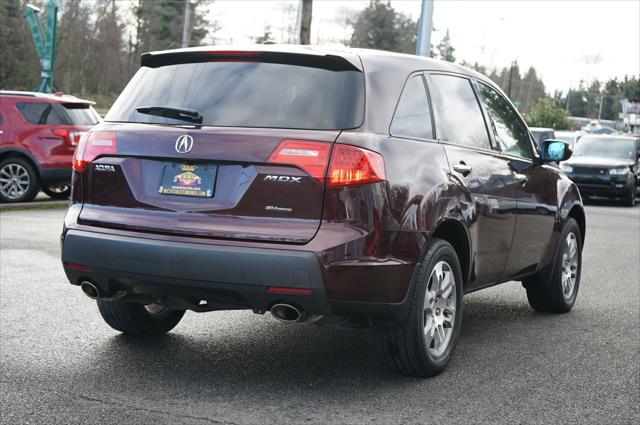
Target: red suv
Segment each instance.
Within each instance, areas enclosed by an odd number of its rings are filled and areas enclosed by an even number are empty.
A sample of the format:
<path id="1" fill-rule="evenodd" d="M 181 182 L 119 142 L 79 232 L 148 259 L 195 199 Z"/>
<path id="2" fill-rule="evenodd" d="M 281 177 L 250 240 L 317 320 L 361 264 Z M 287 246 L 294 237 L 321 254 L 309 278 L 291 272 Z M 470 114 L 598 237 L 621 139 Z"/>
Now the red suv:
<path id="1" fill-rule="evenodd" d="M 40 189 L 53 198 L 65 199 L 69 197 L 73 154 L 82 134 L 101 120 L 99 116 L 91 106 L 93 102 L 66 95 L 11 91 L 0 91 L 0 202 L 7 203 L 31 201 Z"/>

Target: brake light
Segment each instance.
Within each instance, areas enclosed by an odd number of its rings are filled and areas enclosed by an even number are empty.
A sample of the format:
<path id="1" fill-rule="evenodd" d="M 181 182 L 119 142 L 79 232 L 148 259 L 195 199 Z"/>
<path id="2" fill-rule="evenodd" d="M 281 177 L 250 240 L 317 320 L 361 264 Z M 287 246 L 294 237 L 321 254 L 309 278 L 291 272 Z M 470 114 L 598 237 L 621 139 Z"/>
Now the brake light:
<path id="1" fill-rule="evenodd" d="M 274 294 L 279 294 L 302 295 L 312 295 L 314 290 L 306 289 L 294 288 L 276 287 L 267 287 L 267 293 Z"/>
<path id="2" fill-rule="evenodd" d="M 322 142 L 295 140 L 283 140 L 270 156 L 267 162 L 270 163 L 287 164 L 294 165 L 302 169 L 319 182 L 324 183 L 324 177 L 331 147 L 330 143 Z"/>
<path id="3" fill-rule="evenodd" d="M 112 132 L 90 132 L 82 135 L 74 155 L 73 163 L 73 167 L 76 171 L 81 172 L 85 171 L 89 164 L 94 160 L 100 156 L 117 154 L 116 134 Z"/>
<path id="4" fill-rule="evenodd" d="M 335 144 L 329 170 L 328 181 L 329 186 L 340 186 L 379 182 L 385 180 L 384 161 L 382 156 L 375 152 L 352 146 Z"/>
<path id="5" fill-rule="evenodd" d="M 77 131 L 73 131 L 67 128 L 55 128 L 51 130 L 55 135 L 64 139 L 69 145 L 77 146 L 83 132 Z"/>

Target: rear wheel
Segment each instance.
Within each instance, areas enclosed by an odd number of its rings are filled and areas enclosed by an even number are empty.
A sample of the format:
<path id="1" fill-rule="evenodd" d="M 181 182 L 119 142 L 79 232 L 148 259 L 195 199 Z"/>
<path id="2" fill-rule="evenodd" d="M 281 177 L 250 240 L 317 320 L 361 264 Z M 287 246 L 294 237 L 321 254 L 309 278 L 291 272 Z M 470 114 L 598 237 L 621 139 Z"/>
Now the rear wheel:
<path id="1" fill-rule="evenodd" d="M 35 170 L 31 163 L 21 158 L 15 157 L 11 157 L 5 159 L 0 162 L 0 201 L 4 203 L 8 203 L 27 202 L 32 200 L 36 195 L 39 189 L 38 178 Z"/>
<path id="2" fill-rule="evenodd" d="M 462 323 L 462 273 L 459 261 L 454 249 L 448 242 L 435 238 L 429 245 L 415 282 L 408 319 L 403 326 L 392 329 L 378 329 L 377 334 L 380 354 L 387 367 L 395 373 L 420 377 L 428 377 L 436 375 L 443 371 L 450 361 L 459 335 Z"/>
<path id="3" fill-rule="evenodd" d="M 571 310 L 576 300 L 580 282 L 582 257 L 582 243 L 580 230 L 576 221 L 572 218 L 568 218 L 562 233 L 553 269 L 541 274 L 527 278 L 523 281 L 523 285 L 526 289 L 529 305 L 537 311 L 556 313 L 565 313 Z"/>
<path id="4" fill-rule="evenodd" d="M 53 199 L 57 199 L 64 200 L 69 198 L 70 194 L 71 188 L 70 184 L 66 183 L 54 185 L 47 185 L 43 184 L 41 188 L 44 193 Z"/>
<path id="5" fill-rule="evenodd" d="M 179 323 L 185 312 L 184 310 L 173 310 L 162 304 L 143 304 L 118 301 L 107 301 L 98 299 L 97 304 L 100 312 L 106 323 L 114 329 L 126 334 L 142 336 L 155 336 L 162 335 L 168 332 L 172 329 Z"/>

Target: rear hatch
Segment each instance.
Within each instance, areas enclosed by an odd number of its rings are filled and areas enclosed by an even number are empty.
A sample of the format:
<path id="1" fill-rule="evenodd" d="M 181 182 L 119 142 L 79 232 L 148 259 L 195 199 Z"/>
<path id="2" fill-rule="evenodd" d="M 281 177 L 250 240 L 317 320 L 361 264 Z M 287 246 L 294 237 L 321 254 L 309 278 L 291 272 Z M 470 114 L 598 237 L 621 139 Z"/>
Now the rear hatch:
<path id="1" fill-rule="evenodd" d="M 325 175 L 332 144 L 343 129 L 360 126 L 363 114 L 364 86 L 362 72 L 347 59 L 324 55 L 242 52 L 196 52 L 185 58 L 183 52 L 148 57 L 101 124 L 94 128 L 78 149 L 74 166 L 82 175 L 83 205 L 79 221 L 91 225 L 157 233 L 233 239 L 296 243 L 307 243 L 315 234 L 321 222 L 325 184 Z"/>

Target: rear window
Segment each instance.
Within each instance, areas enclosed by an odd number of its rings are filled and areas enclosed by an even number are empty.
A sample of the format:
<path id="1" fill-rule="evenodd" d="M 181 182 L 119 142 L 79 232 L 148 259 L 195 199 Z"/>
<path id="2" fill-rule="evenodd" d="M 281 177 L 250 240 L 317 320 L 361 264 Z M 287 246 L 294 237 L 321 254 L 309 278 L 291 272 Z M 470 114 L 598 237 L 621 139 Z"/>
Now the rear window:
<path id="1" fill-rule="evenodd" d="M 99 122 L 99 117 L 95 111 L 89 105 L 83 104 L 66 104 L 62 106 L 64 106 L 66 114 L 73 125 L 84 125 L 89 126 L 94 125 Z"/>
<path id="2" fill-rule="evenodd" d="M 135 108 L 148 106 L 182 108 L 198 111 L 203 117 L 202 124 L 212 126 L 262 127 L 327 130 L 354 128 L 361 125 L 364 108 L 364 78 L 361 72 L 353 70 L 334 70 L 286 64 L 253 62 L 222 62 L 221 61 L 170 65 L 154 68 L 142 67 L 132 79 L 105 117 L 105 121 L 169 124 L 189 124 L 182 120 L 139 113 Z"/>
<path id="3" fill-rule="evenodd" d="M 15 104 L 22 115 L 29 123 L 39 125 L 45 124 L 52 125 L 58 124 L 63 125 L 95 125 L 99 120 L 96 114 L 90 106 L 86 104 L 64 104 L 36 102 L 19 102 Z"/>

